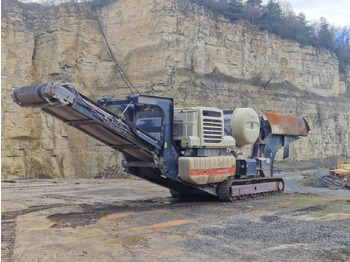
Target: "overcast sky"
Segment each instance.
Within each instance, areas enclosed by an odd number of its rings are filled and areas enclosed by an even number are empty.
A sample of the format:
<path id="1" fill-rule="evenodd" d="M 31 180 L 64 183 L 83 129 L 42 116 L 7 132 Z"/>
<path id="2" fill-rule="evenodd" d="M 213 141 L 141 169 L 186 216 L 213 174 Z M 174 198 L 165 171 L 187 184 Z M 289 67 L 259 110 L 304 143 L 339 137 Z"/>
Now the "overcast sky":
<path id="1" fill-rule="evenodd" d="M 325 17 L 330 24 L 337 26 L 350 26 L 350 0 L 287 0 L 292 5 L 292 9 L 297 13 L 303 12 L 306 16 L 307 20 L 312 21 L 319 21 L 319 17 Z M 278 2 L 282 3 L 287 1 L 282 0 L 278 0 Z M 263 3 L 266 4 L 269 0 L 263 0 Z"/>

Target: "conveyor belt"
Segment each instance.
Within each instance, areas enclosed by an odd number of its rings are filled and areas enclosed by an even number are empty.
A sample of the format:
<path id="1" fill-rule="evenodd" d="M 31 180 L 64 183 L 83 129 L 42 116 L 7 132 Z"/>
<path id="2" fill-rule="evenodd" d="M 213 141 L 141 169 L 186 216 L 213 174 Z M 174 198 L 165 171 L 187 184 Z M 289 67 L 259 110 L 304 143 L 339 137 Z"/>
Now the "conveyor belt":
<path id="1" fill-rule="evenodd" d="M 160 149 L 156 142 L 152 143 L 152 139 L 146 134 L 139 130 L 134 130 L 130 128 L 127 122 L 98 105 L 78 92 L 70 84 L 54 84 L 49 83 L 45 84 L 21 87 L 16 89 L 13 93 L 13 97 L 15 102 L 23 107 L 38 107 L 47 113 L 57 118 L 106 144 L 111 147 L 128 155 L 128 157 L 137 161 L 149 161 L 157 158 Z M 141 135 L 149 138 L 149 141 L 146 141 L 140 137 Z"/>

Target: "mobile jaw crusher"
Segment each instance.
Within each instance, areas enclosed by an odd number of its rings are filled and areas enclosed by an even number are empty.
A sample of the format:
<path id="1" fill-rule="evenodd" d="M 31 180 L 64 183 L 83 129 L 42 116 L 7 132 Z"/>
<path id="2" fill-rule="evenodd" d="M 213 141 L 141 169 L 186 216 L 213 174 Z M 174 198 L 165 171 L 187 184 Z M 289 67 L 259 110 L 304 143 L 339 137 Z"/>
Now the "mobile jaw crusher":
<path id="1" fill-rule="evenodd" d="M 222 110 L 217 108 L 205 107 L 174 108 L 174 100 L 170 98 L 138 94 L 123 100 L 100 98 L 96 103 L 78 92 L 72 85 L 63 83 L 49 83 L 17 88 L 13 93 L 13 100 L 23 107 L 36 107 L 95 138 L 123 154 L 124 158 L 122 164 L 127 172 L 139 177 L 168 188 L 173 196 L 212 195 L 223 201 L 230 201 L 274 193 L 285 190 L 283 179 L 273 177 L 273 165 L 276 152 L 284 146 L 283 158 L 288 157 L 290 144 L 301 136 L 306 136 L 310 130 L 305 118 L 268 113 L 260 116 L 251 108 L 237 108 L 233 110 Z"/>

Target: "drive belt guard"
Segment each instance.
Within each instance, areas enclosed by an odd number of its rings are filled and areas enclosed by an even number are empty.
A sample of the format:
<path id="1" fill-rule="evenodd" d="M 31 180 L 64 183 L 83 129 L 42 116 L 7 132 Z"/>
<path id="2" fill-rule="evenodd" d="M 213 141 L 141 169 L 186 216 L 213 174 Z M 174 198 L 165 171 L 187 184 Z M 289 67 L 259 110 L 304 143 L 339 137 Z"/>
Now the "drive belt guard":
<path id="1" fill-rule="evenodd" d="M 310 129 L 308 124 L 306 120 L 302 117 L 290 116 L 272 113 L 265 112 L 265 115 L 267 118 L 271 127 L 271 130 L 272 134 L 280 135 L 295 136 L 307 136 Z"/>

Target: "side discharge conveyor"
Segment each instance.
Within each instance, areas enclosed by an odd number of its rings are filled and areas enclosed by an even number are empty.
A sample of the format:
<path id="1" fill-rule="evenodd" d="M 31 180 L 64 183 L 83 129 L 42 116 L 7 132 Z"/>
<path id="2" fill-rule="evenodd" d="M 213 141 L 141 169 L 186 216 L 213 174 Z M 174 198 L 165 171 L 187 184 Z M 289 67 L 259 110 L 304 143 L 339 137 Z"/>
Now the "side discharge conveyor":
<path id="1" fill-rule="evenodd" d="M 307 136 L 310 129 L 306 121 L 301 117 L 288 116 L 270 113 L 259 116 L 252 108 L 238 108 L 234 110 L 223 110 L 216 108 L 206 107 L 174 108 L 174 102 L 172 98 L 136 94 L 124 100 L 101 98 L 95 103 L 75 90 L 72 85 L 64 83 L 48 83 L 17 88 L 13 93 L 13 100 L 22 107 L 36 107 L 108 145 L 114 149 L 123 153 L 124 159 L 122 163 L 127 172 L 170 189 L 171 194 L 176 197 L 199 195 L 209 195 L 218 197 L 221 201 L 230 201 L 266 195 L 283 191 L 284 187 L 283 179 L 273 177 L 273 164 L 276 152 L 284 146 L 283 158 L 289 157 L 289 145 L 301 136 Z"/>

